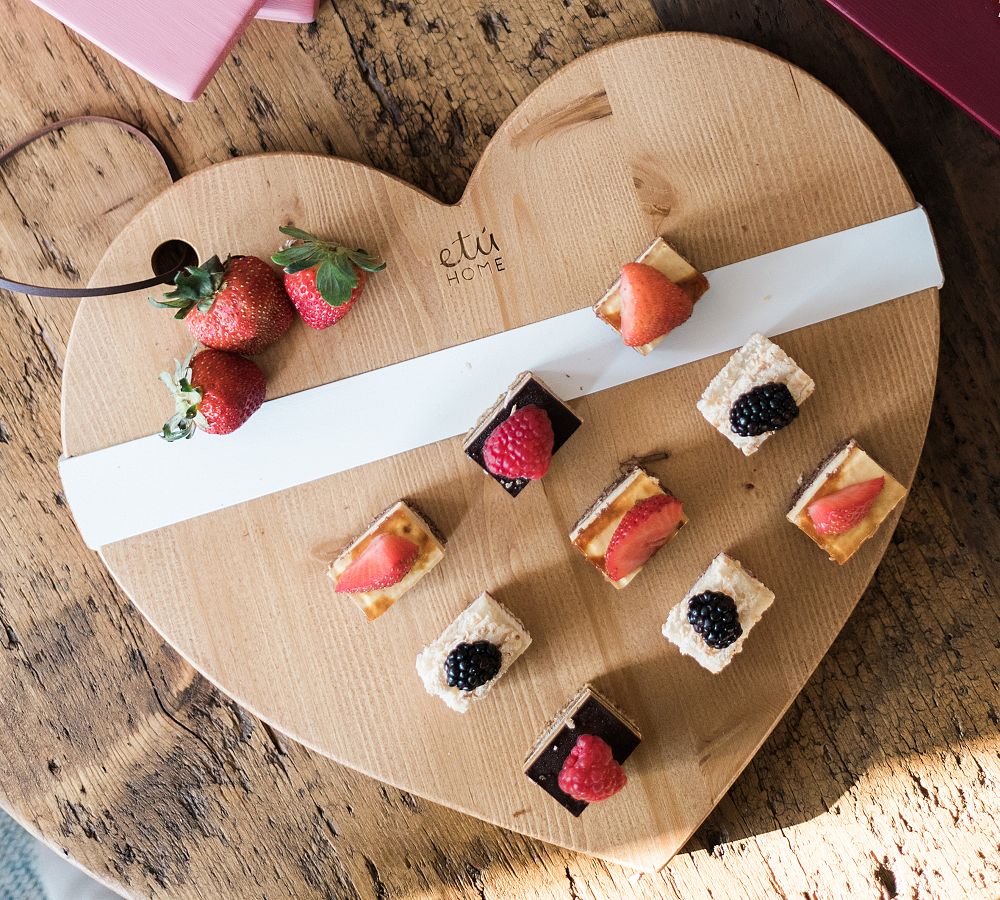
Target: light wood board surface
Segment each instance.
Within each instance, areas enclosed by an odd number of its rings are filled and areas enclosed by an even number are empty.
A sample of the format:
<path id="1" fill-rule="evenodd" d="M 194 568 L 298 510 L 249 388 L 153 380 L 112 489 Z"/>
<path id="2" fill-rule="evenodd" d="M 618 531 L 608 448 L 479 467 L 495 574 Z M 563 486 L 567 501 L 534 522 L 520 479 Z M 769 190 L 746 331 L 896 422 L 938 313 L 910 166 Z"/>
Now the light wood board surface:
<path id="1" fill-rule="evenodd" d="M 459 440 L 445 442 L 104 548 L 102 557 L 141 610 L 180 652 L 226 691 L 294 738 L 382 780 L 513 829 L 649 871 L 664 864 L 714 806 L 799 691 L 848 616 L 890 537 L 888 526 L 844 569 L 835 568 L 782 518 L 797 479 L 844 435 L 852 434 L 904 483 L 910 482 L 923 441 L 937 358 L 937 292 L 926 292 L 787 336 L 780 341 L 819 384 L 800 421 L 746 461 L 701 419 L 693 403 L 726 356 L 716 357 L 575 402 L 586 427 L 560 454 L 549 477 L 513 502 L 463 457 Z M 276 243 L 276 225 L 288 221 L 383 252 L 390 266 L 346 323 L 319 335 L 300 328 L 262 359 L 274 397 L 587 305 L 669 219 L 665 235 L 704 270 L 912 208 L 913 201 L 887 154 L 837 98 L 789 65 L 755 49 L 712 37 L 678 34 L 636 41 L 594 53 L 558 74 L 525 101 L 496 134 L 460 202 L 447 207 L 373 170 L 332 159 L 278 155 L 231 162 L 188 177 L 153 203 L 116 239 L 93 278 L 131 278 L 163 239 L 182 237 L 204 256 L 234 252 L 266 255 Z M 71 340 L 64 385 L 64 447 L 71 456 L 152 432 L 166 409 L 154 373 L 189 342 L 183 327 L 133 297 L 83 302 Z M 522 776 L 519 763 L 548 718 L 586 680 L 593 680 L 639 722 L 645 741 L 629 763 L 629 791 L 574 820 Z M 564 535 L 625 459 L 661 451 L 670 458 L 651 467 L 684 501 L 692 524 L 625 592 L 617 593 L 580 560 Z M 383 618 L 370 625 L 328 588 L 323 564 L 379 510 L 402 495 L 414 498 L 451 539 L 445 563 Z M 416 653 L 483 589 L 490 590 L 525 622 L 536 643 L 487 701 L 462 718 L 423 692 L 412 665 Z M 731 668 L 714 678 L 663 642 L 658 625 L 718 550 L 727 548 L 776 592 L 778 599 Z M 454 285 L 439 257 L 459 231 L 476 235 L 484 226 L 501 247 L 504 269 Z M 93 417 L 91 398 L 109 368 L 130 386 L 113 421 Z"/>

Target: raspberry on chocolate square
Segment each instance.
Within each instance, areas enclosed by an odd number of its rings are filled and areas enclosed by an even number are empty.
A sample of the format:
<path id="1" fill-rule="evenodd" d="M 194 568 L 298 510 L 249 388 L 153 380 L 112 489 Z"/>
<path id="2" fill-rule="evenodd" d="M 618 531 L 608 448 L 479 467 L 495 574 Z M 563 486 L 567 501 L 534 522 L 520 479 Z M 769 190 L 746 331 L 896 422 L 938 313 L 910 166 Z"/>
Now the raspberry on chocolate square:
<path id="1" fill-rule="evenodd" d="M 582 423 L 569 406 L 560 399 L 542 380 L 528 371 L 518 377 L 492 407 L 488 409 L 465 437 L 463 446 L 466 454 L 514 498 L 532 481 L 540 479 L 548 469 L 550 460 Z"/>
<path id="2" fill-rule="evenodd" d="M 635 724 L 592 686 L 587 683 L 569 702 L 546 727 L 524 762 L 524 773 L 574 816 L 578 816 L 599 797 L 607 797 L 621 789 L 627 779 L 615 768 L 623 764 L 641 743 L 641 735 Z M 591 762 L 578 757 L 591 757 L 606 770 L 597 774 L 599 782 L 588 785 L 596 794 L 581 790 L 580 795 L 593 797 L 589 801 L 566 793 L 560 782 L 572 791 L 589 773 L 568 771 L 576 764 Z M 609 760 L 600 759 L 607 752 L 602 743 L 611 749 L 612 771 L 607 771 Z M 582 736 L 597 738 L 599 742 L 579 742 Z"/>

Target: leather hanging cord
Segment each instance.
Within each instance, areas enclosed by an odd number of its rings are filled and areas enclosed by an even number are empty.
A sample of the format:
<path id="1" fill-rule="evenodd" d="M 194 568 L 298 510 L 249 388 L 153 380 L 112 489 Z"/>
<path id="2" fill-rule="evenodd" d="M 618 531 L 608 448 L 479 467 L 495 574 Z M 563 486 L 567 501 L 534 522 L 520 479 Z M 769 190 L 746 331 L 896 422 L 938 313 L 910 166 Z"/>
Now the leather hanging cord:
<path id="1" fill-rule="evenodd" d="M 168 272 L 139 281 L 125 284 L 89 288 L 81 287 L 59 288 L 27 284 L 0 276 L 0 288 L 35 296 L 61 298 L 73 298 L 92 297 L 133 292 L 172 282 L 174 277 L 184 266 L 179 265 Z M 101 123 L 113 125 L 132 135 L 153 152 L 168 177 L 173 181 L 174 177 L 166 156 L 148 135 L 132 124 L 106 116 L 86 115 L 54 122 L 28 134 L 0 153 L 0 167 L 37 140 L 53 132 L 76 124 Z"/>

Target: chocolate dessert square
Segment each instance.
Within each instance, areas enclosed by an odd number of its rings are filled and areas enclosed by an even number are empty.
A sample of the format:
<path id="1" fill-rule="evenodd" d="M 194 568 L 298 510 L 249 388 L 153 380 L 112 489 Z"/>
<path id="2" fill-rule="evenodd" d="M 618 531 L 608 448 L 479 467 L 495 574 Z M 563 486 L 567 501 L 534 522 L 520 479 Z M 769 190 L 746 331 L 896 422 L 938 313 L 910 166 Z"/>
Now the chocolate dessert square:
<path id="1" fill-rule="evenodd" d="M 336 592 L 349 594 L 370 621 L 378 618 L 397 600 L 412 588 L 442 560 L 445 550 L 445 540 L 432 522 L 411 504 L 401 499 L 379 514 L 366 530 L 345 547 L 330 565 L 327 574 L 334 581 Z M 394 560 L 398 562 L 389 577 L 396 577 L 404 567 L 406 571 L 394 582 L 376 587 L 375 583 L 384 582 L 387 576 L 379 569 Z M 408 567 L 398 564 L 400 547 L 407 549 L 405 541 L 415 546 L 408 554 L 414 558 Z M 361 575 L 371 578 L 373 587 L 367 588 L 357 568 L 345 578 L 349 568 L 364 557 L 368 560 L 361 563 L 365 570 Z"/>
<path id="2" fill-rule="evenodd" d="M 648 247 L 636 258 L 635 262 L 651 266 L 671 281 L 683 288 L 689 295 L 693 305 L 708 290 L 709 284 L 705 276 L 695 268 L 661 237 L 656 237 Z M 594 311 L 599 318 L 621 333 L 621 322 L 620 275 L 609 289 L 594 305 Z M 643 355 L 648 355 L 667 335 L 663 335 L 646 344 L 632 348 Z"/>
<path id="3" fill-rule="evenodd" d="M 751 432 L 743 435 L 734 431 L 732 418 L 734 407 L 738 401 L 752 414 L 757 410 L 773 413 L 776 408 L 780 413 L 790 401 L 794 408 L 789 410 L 793 419 L 797 415 L 799 406 L 814 392 L 815 383 L 779 346 L 760 333 L 755 333 L 734 354 L 705 390 L 697 405 L 704 418 L 747 456 L 751 455 L 777 430 L 791 421 L 784 421 L 775 428 L 766 429 L 763 417 L 758 420 L 750 414 L 741 430 Z M 761 391 L 785 391 L 784 398 L 773 395 L 756 396 Z"/>
<path id="4" fill-rule="evenodd" d="M 907 493 L 906 488 L 861 449 L 853 437 L 840 443 L 819 465 L 810 477 L 804 480 L 794 497 L 787 518 L 828 554 L 829 558 L 839 564 L 845 564 L 874 533 Z"/>
<path id="5" fill-rule="evenodd" d="M 644 563 L 623 574 L 618 572 L 609 573 L 607 557 L 608 551 L 623 520 L 638 503 L 657 496 L 670 497 L 674 509 L 672 531 L 667 534 L 659 549 L 671 540 L 688 521 L 680 502 L 668 491 L 663 488 L 656 476 L 637 466 L 630 469 L 605 489 L 599 498 L 581 517 L 569 535 L 571 542 L 596 569 L 616 588 L 625 588 L 643 567 Z"/>
<path id="6" fill-rule="evenodd" d="M 692 657 L 707 670 L 717 673 L 727 666 L 735 655 L 740 652 L 751 630 L 773 602 L 775 595 L 736 560 L 724 553 L 720 552 L 683 598 L 671 611 L 662 629 L 662 634 L 684 654 Z M 738 635 L 731 632 L 714 646 L 710 645 L 704 632 L 700 633 L 691 621 L 692 601 L 696 598 L 700 598 L 702 616 L 695 615 L 695 619 L 704 630 L 705 624 L 719 623 L 718 609 L 712 609 L 711 604 L 722 602 L 738 625 Z M 726 632 L 724 626 L 719 634 Z"/>
<path id="7" fill-rule="evenodd" d="M 559 775 L 579 736 L 586 734 L 598 736 L 610 746 L 614 759 L 622 765 L 638 746 L 641 740 L 641 735 L 636 725 L 614 707 L 610 701 L 588 684 L 577 693 L 546 728 L 524 762 L 524 773 L 548 793 L 574 816 L 579 816 L 589 804 L 568 795 L 558 786 Z"/>
<path id="8" fill-rule="evenodd" d="M 488 409 L 465 437 L 463 446 L 466 454 L 514 498 L 533 480 L 527 477 L 509 477 L 491 472 L 484 457 L 484 449 L 487 441 L 496 429 L 505 422 L 517 411 L 533 405 L 545 412 L 551 425 L 553 436 L 552 457 L 556 454 L 582 423 L 569 406 L 557 397 L 551 389 L 536 376 L 526 371 L 518 377 L 492 407 Z"/>
<path id="9" fill-rule="evenodd" d="M 428 693 L 437 696 L 452 709 L 465 713 L 472 703 L 483 698 L 531 643 L 531 637 L 518 619 L 488 593 L 484 592 L 454 620 L 436 640 L 422 650 L 416 661 L 417 671 Z M 466 683 L 450 684 L 448 678 L 449 660 L 453 671 Z"/>

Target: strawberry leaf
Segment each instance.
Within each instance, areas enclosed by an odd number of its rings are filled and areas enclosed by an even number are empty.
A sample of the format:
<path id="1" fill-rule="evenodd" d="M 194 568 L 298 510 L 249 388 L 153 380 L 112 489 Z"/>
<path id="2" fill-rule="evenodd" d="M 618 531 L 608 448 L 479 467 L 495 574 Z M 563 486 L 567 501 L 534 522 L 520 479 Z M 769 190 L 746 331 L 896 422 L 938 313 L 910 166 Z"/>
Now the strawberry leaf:
<path id="1" fill-rule="evenodd" d="M 358 278 L 349 263 L 344 263 L 339 260 L 327 259 L 322 263 L 317 271 L 316 281 L 318 290 L 323 299 L 332 306 L 339 307 L 348 301 L 353 291 L 358 286 Z"/>
<path id="2" fill-rule="evenodd" d="M 289 225 L 279 227 L 279 231 L 284 234 L 295 239 L 308 243 L 315 243 L 317 238 L 303 230 Z"/>

